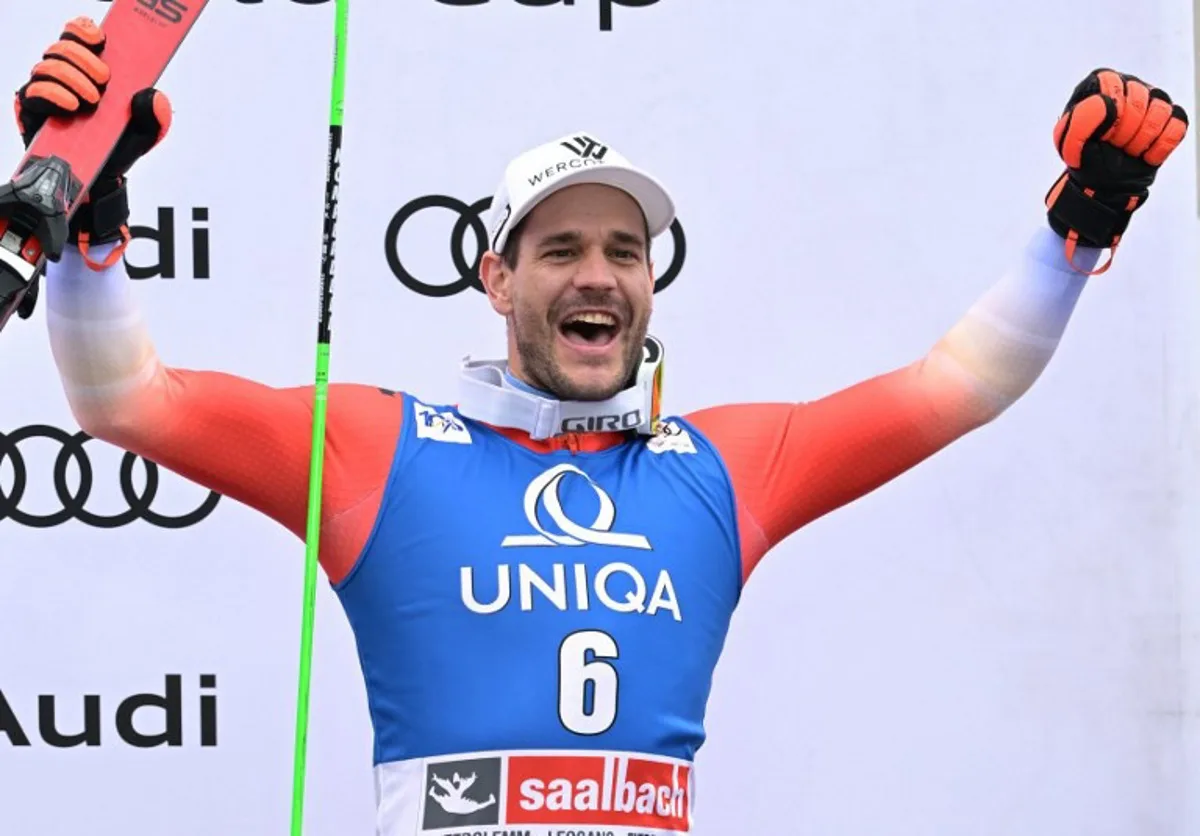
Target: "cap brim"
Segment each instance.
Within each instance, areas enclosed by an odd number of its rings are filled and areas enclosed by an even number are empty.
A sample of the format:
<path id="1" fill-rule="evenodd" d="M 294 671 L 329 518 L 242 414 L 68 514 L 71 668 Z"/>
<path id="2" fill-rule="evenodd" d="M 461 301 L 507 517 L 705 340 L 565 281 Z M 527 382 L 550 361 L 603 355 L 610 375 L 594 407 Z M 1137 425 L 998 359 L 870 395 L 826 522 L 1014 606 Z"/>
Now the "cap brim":
<path id="1" fill-rule="evenodd" d="M 669 229 L 675 217 L 674 203 L 664 186 L 650 175 L 635 168 L 624 166 L 593 166 L 569 173 L 557 178 L 553 186 L 539 193 L 506 223 L 505 237 L 540 203 L 553 194 L 567 187 L 587 183 L 606 185 L 625 191 L 639 204 L 646 218 L 651 238 L 656 237 Z"/>

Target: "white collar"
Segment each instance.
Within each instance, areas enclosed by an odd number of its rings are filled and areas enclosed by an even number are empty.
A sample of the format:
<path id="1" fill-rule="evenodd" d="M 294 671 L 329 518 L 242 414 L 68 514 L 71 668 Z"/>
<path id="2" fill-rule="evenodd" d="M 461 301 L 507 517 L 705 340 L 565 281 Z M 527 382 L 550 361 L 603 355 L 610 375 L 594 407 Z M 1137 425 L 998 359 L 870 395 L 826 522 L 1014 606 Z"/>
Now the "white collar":
<path id="1" fill-rule="evenodd" d="M 571 432 L 633 431 L 645 435 L 652 435 L 658 430 L 664 348 L 655 337 L 646 337 L 642 362 L 631 384 L 611 398 L 601 401 L 566 401 L 518 389 L 505 380 L 506 361 L 502 360 L 472 360 L 469 356 L 464 358 L 459 379 L 458 411 L 466 417 L 496 426 L 518 429 L 527 432 L 533 439 L 540 440 Z"/>

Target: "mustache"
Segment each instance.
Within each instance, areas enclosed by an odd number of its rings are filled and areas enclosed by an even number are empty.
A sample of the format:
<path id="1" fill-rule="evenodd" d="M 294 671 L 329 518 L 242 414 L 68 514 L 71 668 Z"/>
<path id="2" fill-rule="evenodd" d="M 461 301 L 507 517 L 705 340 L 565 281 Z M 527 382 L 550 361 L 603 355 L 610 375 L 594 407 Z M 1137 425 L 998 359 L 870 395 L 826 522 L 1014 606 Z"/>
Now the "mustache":
<path id="1" fill-rule="evenodd" d="M 569 313 L 582 309 L 600 310 L 613 314 L 623 323 L 628 324 L 633 321 L 632 306 L 628 299 L 616 293 L 607 291 L 585 290 L 557 300 L 551 307 L 548 313 L 550 323 L 558 322 Z"/>

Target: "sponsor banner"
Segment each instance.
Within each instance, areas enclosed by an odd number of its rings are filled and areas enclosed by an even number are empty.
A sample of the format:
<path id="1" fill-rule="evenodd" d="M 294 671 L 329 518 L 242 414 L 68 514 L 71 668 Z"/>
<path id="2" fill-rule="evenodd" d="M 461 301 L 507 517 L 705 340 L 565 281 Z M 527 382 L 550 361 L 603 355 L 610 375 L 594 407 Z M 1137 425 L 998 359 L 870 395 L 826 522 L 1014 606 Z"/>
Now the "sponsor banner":
<path id="1" fill-rule="evenodd" d="M 217 676 L 204 673 L 188 684 L 189 698 L 185 705 L 183 677 L 179 674 L 166 674 L 160 689 L 116 699 L 99 694 L 84 694 L 79 699 L 51 694 L 37 694 L 35 702 L 14 697 L 12 701 L 0 688 L 0 737 L 0 745 L 7 744 L 17 748 L 37 745 L 61 749 L 123 745 L 141 749 L 190 746 L 213 747 L 218 746 Z M 63 717 L 78 717 L 81 703 L 83 722 L 65 721 Z"/>
<path id="2" fill-rule="evenodd" d="M 526 751 L 463 755 L 424 761 L 425 795 L 420 832 L 456 836 L 482 834 L 512 836 L 573 836 L 587 834 L 621 836 L 650 836 L 691 833 L 692 797 L 692 765 L 687 762 L 619 752 L 591 752 L 584 754 Z"/>

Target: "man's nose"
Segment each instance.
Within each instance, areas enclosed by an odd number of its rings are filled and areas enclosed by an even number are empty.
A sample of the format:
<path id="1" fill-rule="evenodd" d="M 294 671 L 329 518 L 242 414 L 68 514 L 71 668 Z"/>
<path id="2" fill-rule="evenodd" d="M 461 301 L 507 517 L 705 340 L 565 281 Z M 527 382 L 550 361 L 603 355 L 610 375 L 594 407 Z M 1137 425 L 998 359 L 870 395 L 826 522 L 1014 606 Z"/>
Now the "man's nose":
<path id="1" fill-rule="evenodd" d="M 580 261 L 574 277 L 574 284 L 580 288 L 603 289 L 614 289 L 617 284 L 612 266 L 608 261 L 601 247 L 590 247 Z"/>

